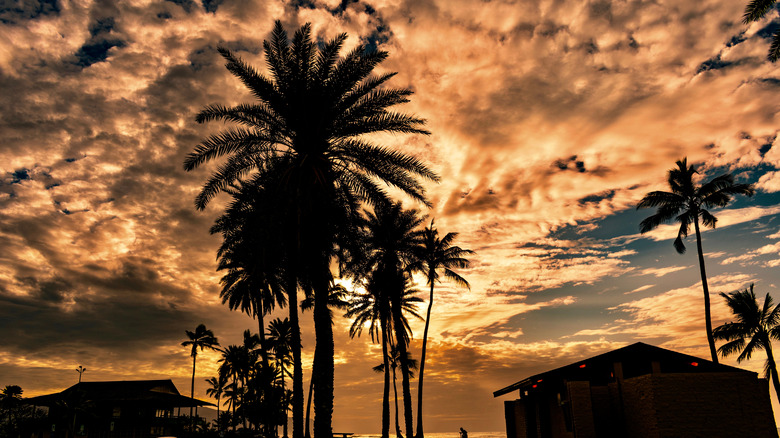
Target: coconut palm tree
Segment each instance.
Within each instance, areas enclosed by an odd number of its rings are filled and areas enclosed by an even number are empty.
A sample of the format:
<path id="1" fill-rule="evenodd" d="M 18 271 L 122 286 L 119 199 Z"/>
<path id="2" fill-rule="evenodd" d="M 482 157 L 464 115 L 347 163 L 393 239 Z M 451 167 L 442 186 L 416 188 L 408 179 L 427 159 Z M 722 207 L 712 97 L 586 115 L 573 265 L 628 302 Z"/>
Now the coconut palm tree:
<path id="1" fill-rule="evenodd" d="M 397 375 L 396 370 L 402 361 L 398 349 L 392 343 L 392 337 L 388 363 L 382 363 L 372 368 L 375 372 L 388 374 L 388 366 L 392 371 L 392 375 L 395 412 L 395 420 L 396 438 L 404 438 L 400 428 L 399 417 L 398 399 L 397 388 Z M 417 360 L 411 358 L 411 356 L 407 356 L 406 362 L 407 362 L 410 370 L 409 373 L 413 379 L 414 375 L 413 370 L 416 370 L 418 366 Z"/>
<path id="2" fill-rule="evenodd" d="M 407 269 L 423 273 L 426 277 L 427 284 L 430 288 L 429 299 L 425 322 L 420 362 L 417 397 L 418 397 L 417 423 L 416 438 L 424 438 L 422 409 L 423 401 L 423 385 L 426 356 L 428 332 L 434 296 L 434 284 L 440 281 L 439 271 L 447 278 L 459 285 L 470 289 L 470 285 L 463 277 L 452 269 L 457 268 L 465 268 L 469 267 L 469 260 L 465 257 L 473 253 L 473 251 L 452 245 L 458 234 L 451 232 L 440 238 L 432 219 L 430 225 L 422 231 L 417 258 Z"/>
<path id="3" fill-rule="evenodd" d="M 380 368 L 374 367 L 374 371 L 383 372 L 384 380 L 382 406 L 382 437 L 387 438 L 389 434 L 389 398 L 391 361 L 392 357 L 390 351 L 394 348 L 393 333 L 393 325 L 390 307 L 390 300 L 382 295 L 384 289 L 369 281 L 364 292 L 357 292 L 352 295 L 349 304 L 349 309 L 344 316 L 348 318 L 354 318 L 349 332 L 351 338 L 362 335 L 364 327 L 368 329 L 372 342 L 381 342 L 383 362 Z M 400 300 L 402 309 L 402 325 L 405 332 L 409 331 L 408 319 L 404 315 L 408 314 L 421 319 L 417 311 L 417 306 L 422 300 L 416 296 L 417 291 L 406 287 Z M 395 371 L 395 365 L 391 369 Z"/>
<path id="4" fill-rule="evenodd" d="M 680 255 L 686 250 L 683 240 L 688 234 L 692 224 L 695 230 L 699 264 L 704 298 L 706 332 L 711 354 L 712 362 L 718 363 L 712 329 L 709 292 L 701 241 L 699 222 L 700 217 L 703 225 L 715 229 L 717 219 L 708 209 L 716 207 L 725 207 L 731 200 L 733 195 L 740 195 L 752 196 L 754 192 L 753 184 L 735 184 L 732 174 L 720 175 L 701 185 L 696 185 L 693 176 L 698 173 L 695 167 L 687 164 L 687 157 L 676 162 L 677 167 L 668 171 L 668 183 L 672 192 L 654 191 L 646 194 L 637 206 L 637 209 L 658 207 L 656 213 L 640 222 L 640 230 L 643 234 L 652 230 L 664 223 L 675 221 L 681 224 L 673 245 Z"/>
<path id="5" fill-rule="evenodd" d="M 765 368 L 767 377 L 771 376 L 778 399 L 780 401 L 780 381 L 772 350 L 771 339 L 780 340 L 780 305 L 774 305 L 772 297 L 767 292 L 762 305 L 759 305 L 751 283 L 749 290 L 733 292 L 729 294 L 721 293 L 722 297 L 726 299 L 727 304 L 736 318 L 736 322 L 728 322 L 714 329 L 713 335 L 717 340 L 728 341 L 717 350 L 723 358 L 739 353 L 737 359 L 738 363 L 751 358 L 752 354 L 760 349 L 766 351 L 767 357 Z"/>
<path id="6" fill-rule="evenodd" d="M 194 398 L 194 389 L 195 373 L 196 359 L 199 348 L 202 352 L 205 349 L 217 350 L 219 345 L 218 341 L 211 330 L 208 330 L 204 324 L 199 324 L 194 331 L 185 330 L 188 339 L 180 344 L 185 347 L 191 347 L 191 355 L 193 359 L 193 366 L 191 390 L 191 398 Z M 193 413 L 193 408 L 191 405 L 190 410 L 190 416 L 192 419 Z"/>
<path id="7" fill-rule="evenodd" d="M 406 360 L 408 353 L 409 331 L 404 330 L 404 322 L 402 301 L 409 277 L 409 267 L 416 261 L 421 234 L 418 228 L 424 220 L 416 209 L 403 209 L 399 201 L 395 203 L 384 203 L 374 206 L 374 211 L 365 211 L 366 244 L 368 266 L 372 266 L 370 282 L 384 289 L 382 294 L 390 303 L 390 312 L 396 345 L 400 355 L 405 428 L 407 437 L 413 437 L 412 404 L 410 386 L 410 368 Z"/>
<path id="8" fill-rule="evenodd" d="M 206 139 L 185 160 L 185 170 L 192 170 L 209 160 L 225 156 L 227 160 L 207 182 L 196 200 L 196 206 L 202 210 L 214 196 L 250 172 L 265 172 L 273 161 L 283 169 L 278 189 L 289 195 L 287 204 L 275 206 L 289 214 L 291 231 L 286 237 L 290 250 L 288 287 L 298 286 L 304 276 L 316 296 L 314 314 L 316 339 L 315 354 L 315 435 L 330 438 L 333 406 L 333 341 L 327 306 L 331 263 L 337 224 L 350 216 L 360 201 L 372 203 L 386 199 L 388 195 L 380 183 L 395 186 L 415 199 L 425 203 L 424 189 L 416 178 L 438 180 L 437 176 L 416 158 L 370 143 L 365 136 L 372 133 L 389 132 L 429 134 L 422 126 L 425 120 L 388 110 L 392 106 L 408 101 L 411 90 L 403 88 L 382 88 L 394 73 L 371 76 L 371 71 L 388 56 L 384 51 L 368 51 L 361 45 L 342 56 L 338 56 L 347 38 L 345 33 L 321 45 L 312 39 L 310 24 L 303 25 L 290 40 L 281 23 L 277 20 L 270 41 L 264 41 L 264 50 L 271 77 L 264 76 L 226 49 L 220 49 L 229 70 L 252 91 L 258 102 L 230 107 L 211 105 L 199 113 L 197 121 L 223 120 L 240 124 L 241 128 L 227 129 Z M 296 362 L 293 373 L 293 437 L 302 438 L 302 372 Z M 300 343 L 294 329 L 294 344 Z M 291 307 L 298 302 L 289 297 Z"/>
<path id="9" fill-rule="evenodd" d="M 768 13 L 774 10 L 776 0 L 751 0 L 746 6 L 743 16 L 743 23 L 748 24 L 759 21 Z M 780 57 L 780 27 L 774 30 L 773 40 L 769 49 L 767 58 L 772 62 L 776 62 Z"/>
<path id="10" fill-rule="evenodd" d="M 227 380 L 226 376 L 220 375 L 217 377 L 211 377 L 205 381 L 211 386 L 206 389 L 206 394 L 216 399 L 217 403 L 217 419 L 219 419 L 220 413 L 220 400 L 225 391 L 227 384 Z M 217 420 L 217 426 L 219 429 L 219 423 Z"/>

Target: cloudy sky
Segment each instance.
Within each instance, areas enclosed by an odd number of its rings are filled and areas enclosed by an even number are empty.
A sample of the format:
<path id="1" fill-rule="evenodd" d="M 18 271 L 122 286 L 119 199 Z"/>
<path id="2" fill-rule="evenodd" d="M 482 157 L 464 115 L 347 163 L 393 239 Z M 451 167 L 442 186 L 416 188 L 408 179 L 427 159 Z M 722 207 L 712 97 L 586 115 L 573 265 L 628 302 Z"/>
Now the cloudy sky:
<path id="1" fill-rule="evenodd" d="M 179 346 L 185 331 L 205 322 L 224 344 L 239 342 L 243 330 L 257 323 L 219 304 L 215 252 L 220 240 L 207 232 L 225 202 L 220 197 L 204 212 L 195 211 L 193 199 L 213 167 L 187 173 L 181 168 L 185 155 L 221 124 L 197 125 L 193 116 L 207 104 L 251 101 L 251 96 L 225 68 L 216 47 L 227 47 L 261 69 L 264 65 L 261 45 L 277 18 L 291 31 L 307 21 L 324 40 L 347 31 L 350 47 L 363 42 L 390 52 L 380 70 L 399 72 L 391 84 L 416 91 L 403 110 L 426 118 L 430 136 L 386 136 L 383 143 L 423 159 L 443 177 L 441 183 L 427 186 L 434 207 L 428 212 L 443 232 L 459 231 L 459 245 L 476 251 L 471 268 L 461 272 L 472 284 L 470 292 L 442 283 L 433 313 L 430 355 L 426 369 L 427 431 L 504 430 L 502 399 L 492 399 L 492 392 L 527 376 L 638 341 L 708 358 L 694 239 L 688 239 L 689 252 L 679 256 L 672 247 L 673 225 L 639 236 L 638 223 L 653 211 L 635 211 L 636 204 L 647 191 L 664 189 L 666 172 L 682 156 L 698 166 L 703 178 L 732 171 L 738 181 L 756 183 L 757 195 L 717 212 L 718 228 L 703 235 L 716 326 L 730 318 L 719 292 L 731 292 L 755 282 L 757 293 L 780 295 L 780 146 L 777 142 L 780 74 L 765 58 L 777 14 L 749 26 L 741 24 L 742 2 L 711 0 L 695 2 L 623 0 L 341 0 L 177 0 L 173 1 L 4 0 L 0 4 L 0 386 L 19 384 L 29 396 L 62 390 L 77 381 L 76 365 L 86 366 L 85 380 L 170 378 L 186 393 L 191 369 L 187 350 Z M 382 360 L 369 339 L 349 340 L 344 319 L 336 321 L 336 431 L 379 432 L 382 378 L 370 369 Z M 204 379 L 216 374 L 216 355 L 199 355 L 196 396 L 206 399 Z M 310 314 L 302 317 L 307 377 L 314 341 Z M 759 372 L 764 355 L 740 366 Z M 414 348 L 418 352 L 423 323 L 416 322 Z"/>

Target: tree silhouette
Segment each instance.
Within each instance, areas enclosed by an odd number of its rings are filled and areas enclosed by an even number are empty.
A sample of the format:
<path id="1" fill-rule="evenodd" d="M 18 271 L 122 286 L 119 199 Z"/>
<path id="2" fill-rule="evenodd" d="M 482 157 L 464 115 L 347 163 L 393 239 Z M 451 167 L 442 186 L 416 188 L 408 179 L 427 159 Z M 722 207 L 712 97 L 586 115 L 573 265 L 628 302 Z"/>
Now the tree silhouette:
<path id="1" fill-rule="evenodd" d="M 452 269 L 455 268 L 467 268 L 470 262 L 464 257 L 473 253 L 473 251 L 452 245 L 458 234 L 450 232 L 441 239 L 432 219 L 430 225 L 424 229 L 417 249 L 418 253 L 416 259 L 407 269 L 420 272 L 426 276 L 427 284 L 430 288 L 429 300 L 427 309 L 420 362 L 417 397 L 418 397 L 417 425 L 416 438 L 424 438 L 422 409 L 423 403 L 423 385 L 426 356 L 428 332 L 434 297 L 434 284 L 440 280 L 439 271 L 447 278 L 459 285 L 470 289 L 469 283 L 461 276 Z"/>
<path id="2" fill-rule="evenodd" d="M 185 330 L 188 340 L 184 341 L 181 345 L 186 347 L 191 346 L 191 355 L 193 359 L 193 366 L 191 390 L 191 398 L 194 398 L 194 389 L 195 373 L 196 359 L 198 352 L 198 348 L 202 351 L 207 348 L 209 349 L 216 350 L 219 345 L 218 341 L 211 330 L 208 330 L 204 324 L 199 324 L 194 331 Z M 193 413 L 193 408 L 191 405 L 190 410 L 190 416 L 192 419 Z"/>
<path id="3" fill-rule="evenodd" d="M 773 10 L 776 2 L 775 0 L 751 0 L 746 6 L 743 16 L 743 23 L 748 24 L 759 21 L 768 13 Z M 772 62 L 776 62 L 780 56 L 780 28 L 776 28 L 773 35 L 773 39 L 769 49 L 767 58 Z"/>
<path id="4" fill-rule="evenodd" d="M 381 295 L 389 300 L 394 339 L 401 359 L 402 388 L 404 409 L 404 420 L 407 437 L 413 437 L 412 404 L 410 386 L 410 368 L 406 360 L 409 356 L 408 352 L 409 332 L 405 328 L 403 312 L 402 298 L 406 289 L 409 273 L 408 267 L 416 260 L 420 238 L 419 226 L 424 220 L 415 209 L 404 210 L 398 202 L 377 204 L 372 212 L 366 211 L 365 227 L 367 231 L 366 244 L 368 265 L 373 267 L 370 281 L 378 287 L 385 288 Z"/>
<path id="5" fill-rule="evenodd" d="M 764 350 L 767 355 L 765 370 L 767 377 L 771 376 L 778 399 L 780 401 L 780 382 L 777 369 L 772 350 L 771 339 L 780 339 L 780 306 L 774 306 L 772 297 L 767 293 L 764 299 L 763 306 L 760 306 L 753 290 L 753 283 L 748 290 L 733 292 L 729 294 L 721 293 L 720 295 L 726 299 L 727 304 L 736 318 L 736 322 L 728 322 L 714 329 L 713 335 L 717 340 L 729 341 L 717 349 L 723 358 L 738 353 L 737 363 L 750 358 L 755 351 Z"/>
<path id="6" fill-rule="evenodd" d="M 406 102 L 412 92 L 408 89 L 381 88 L 394 74 L 371 75 L 372 70 L 388 56 L 384 51 L 368 51 L 360 45 L 342 57 L 338 55 L 347 37 L 345 33 L 319 46 L 312 38 L 310 24 L 303 25 L 290 40 L 281 23 L 277 20 L 270 40 L 263 45 L 271 77 L 266 77 L 225 49 L 220 49 L 229 70 L 252 91 L 258 102 L 230 107 L 211 105 L 198 114 L 197 122 L 221 120 L 237 123 L 243 127 L 227 129 L 203 141 L 185 160 L 185 170 L 192 170 L 209 160 L 227 156 L 226 161 L 206 183 L 196 200 L 196 206 L 202 210 L 213 197 L 250 172 L 266 172 L 272 162 L 282 167 L 279 189 L 289 195 L 289 202 L 278 207 L 289 215 L 291 232 L 286 243 L 290 249 L 288 295 L 301 284 L 308 284 L 316 295 L 314 314 L 316 342 L 315 351 L 315 435 L 328 438 L 332 433 L 333 389 L 333 336 L 327 309 L 328 291 L 332 282 L 330 267 L 338 224 L 349 219 L 361 201 L 374 204 L 389 197 L 380 183 L 392 185 L 419 201 L 425 202 L 424 190 L 417 177 L 439 180 L 422 162 L 410 156 L 375 145 L 364 138 L 367 133 L 389 132 L 426 134 L 422 119 L 390 111 L 389 107 Z M 293 386 L 293 438 L 302 438 L 302 375 L 298 358 L 294 357 Z M 289 295 L 290 307 L 298 303 Z"/>
<path id="7" fill-rule="evenodd" d="M 286 394 L 285 375 L 289 373 L 287 366 L 291 363 L 292 339 L 292 327 L 288 318 L 283 319 L 277 318 L 269 322 L 268 333 L 269 331 L 268 341 L 273 352 L 278 368 L 280 369 L 281 383 L 284 398 L 283 403 L 283 411 L 285 416 L 283 426 L 283 437 L 288 438 L 287 412 L 290 401 L 286 399 Z"/>
<path id="8" fill-rule="evenodd" d="M 637 204 L 637 209 L 657 207 L 657 213 L 640 222 L 640 230 L 643 234 L 656 228 L 660 225 L 674 220 L 681 225 L 673 245 L 680 255 L 686 250 L 683 240 L 688 234 L 692 224 L 695 230 L 699 265 L 704 298 L 706 332 L 711 354 L 712 362 L 718 363 L 712 329 L 709 291 L 701 242 L 699 222 L 700 217 L 704 226 L 715 228 L 717 219 L 708 209 L 715 207 L 725 207 L 731 200 L 733 195 L 739 194 L 752 196 L 755 190 L 751 184 L 735 184 L 732 174 L 720 175 L 699 186 L 694 183 L 693 176 L 698 173 L 695 167 L 687 164 L 687 157 L 676 162 L 677 167 L 668 171 L 668 183 L 672 192 L 658 191 L 650 192 Z"/>
<path id="9" fill-rule="evenodd" d="M 227 385 L 227 381 L 226 376 L 220 375 L 217 377 L 212 377 L 205 380 L 210 386 L 206 389 L 206 394 L 216 399 L 217 401 L 217 428 L 220 429 L 220 422 L 218 421 L 220 416 L 220 400 L 225 391 Z"/>

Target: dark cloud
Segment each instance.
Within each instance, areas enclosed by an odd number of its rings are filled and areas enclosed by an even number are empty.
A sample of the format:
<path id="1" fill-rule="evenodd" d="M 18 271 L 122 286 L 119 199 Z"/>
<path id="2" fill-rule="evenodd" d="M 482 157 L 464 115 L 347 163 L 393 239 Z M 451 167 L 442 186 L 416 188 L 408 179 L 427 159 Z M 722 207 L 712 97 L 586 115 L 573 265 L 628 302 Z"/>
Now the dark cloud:
<path id="1" fill-rule="evenodd" d="M 17 24 L 23 21 L 34 19 L 44 16 L 57 15 L 61 12 L 61 7 L 58 0 L 4 0 L 0 5 L 0 23 L 9 24 Z"/>

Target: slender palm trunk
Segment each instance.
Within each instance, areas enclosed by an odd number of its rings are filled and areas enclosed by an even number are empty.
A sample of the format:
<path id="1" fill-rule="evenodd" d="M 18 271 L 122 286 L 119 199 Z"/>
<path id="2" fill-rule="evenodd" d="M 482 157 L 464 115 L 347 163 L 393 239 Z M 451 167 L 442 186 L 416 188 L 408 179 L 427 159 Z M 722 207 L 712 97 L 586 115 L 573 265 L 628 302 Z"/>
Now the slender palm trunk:
<path id="1" fill-rule="evenodd" d="M 397 289 L 393 294 L 393 300 L 391 310 L 393 317 L 394 329 L 396 337 L 396 344 L 400 358 L 399 360 L 401 369 L 402 379 L 402 387 L 404 411 L 404 420 L 407 437 L 413 437 L 412 400 L 411 395 L 407 345 L 404 333 L 404 326 L 402 320 L 402 310 L 400 300 L 403 288 L 403 278 L 399 276 L 393 283 Z"/>
<path id="2" fill-rule="evenodd" d="M 287 286 L 289 313 L 289 318 L 291 325 L 291 347 L 293 359 L 293 394 L 292 398 L 293 414 L 293 438 L 303 438 L 303 375 L 301 359 L 301 336 L 298 315 L 297 278 L 296 274 L 291 274 Z"/>
<path id="3" fill-rule="evenodd" d="M 400 426 L 399 419 L 398 397 L 397 393 L 396 372 L 396 365 L 395 362 L 392 366 L 393 384 L 394 397 L 395 407 L 395 418 L 396 436 L 400 438 L 403 437 Z"/>
<path id="4" fill-rule="evenodd" d="M 314 408 L 315 412 L 314 425 L 314 438 L 332 438 L 332 430 L 334 367 L 334 347 L 331 317 L 328 307 L 329 292 L 328 283 L 319 277 L 318 285 L 314 289 L 314 320 L 316 341 L 315 352 L 316 361 L 314 363 Z M 323 274 L 318 272 L 319 276 Z"/>
<path id="5" fill-rule="evenodd" d="M 780 402 L 780 380 L 778 376 L 778 373 L 775 360 L 774 359 L 770 341 L 768 336 L 766 336 L 765 343 L 765 350 L 766 350 L 769 367 L 770 374 L 773 382 L 776 396 Z"/>
<path id="6" fill-rule="evenodd" d="M 196 354 L 194 354 L 193 357 L 193 368 L 191 386 L 191 398 L 194 398 L 194 386 L 195 376 Z M 193 413 L 193 408 L 194 407 L 190 406 L 190 419 L 192 423 Z"/>
<path id="7" fill-rule="evenodd" d="M 426 320 L 424 330 L 421 353 L 418 386 L 417 425 L 416 438 L 424 438 L 423 427 L 422 407 L 423 405 L 423 383 L 426 355 L 428 333 L 434 295 L 434 281 L 429 274 L 430 289 L 429 304 L 427 309 Z"/>
<path id="8" fill-rule="evenodd" d="M 306 418 L 306 423 L 305 438 L 311 438 L 310 423 L 310 415 L 312 400 L 313 390 L 314 378 L 313 380 L 313 373 L 310 381 L 309 390 L 307 399 Z M 315 358 L 316 361 L 316 355 Z"/>
<path id="9" fill-rule="evenodd" d="M 380 322 L 382 325 L 381 331 L 382 337 L 382 349 L 383 353 L 384 375 L 383 397 L 382 404 L 382 438 L 389 438 L 390 417 L 389 410 L 390 410 L 389 403 L 390 369 L 389 371 L 388 339 L 387 328 L 389 322 L 385 315 Z"/>
<path id="10" fill-rule="evenodd" d="M 719 363 L 717 356 L 714 338 L 712 333 L 711 310 L 709 293 L 701 240 L 701 235 L 697 217 L 693 221 L 695 227 L 698 257 L 704 297 L 705 317 L 705 322 L 707 338 L 711 354 L 712 362 Z"/>
<path id="11" fill-rule="evenodd" d="M 283 438 L 288 438 L 288 423 L 287 414 L 289 406 L 289 401 L 287 398 L 287 394 L 284 375 L 285 374 L 285 370 L 281 361 L 279 365 L 282 371 L 281 379 L 282 379 L 283 406 L 284 415 L 283 432 Z"/>

